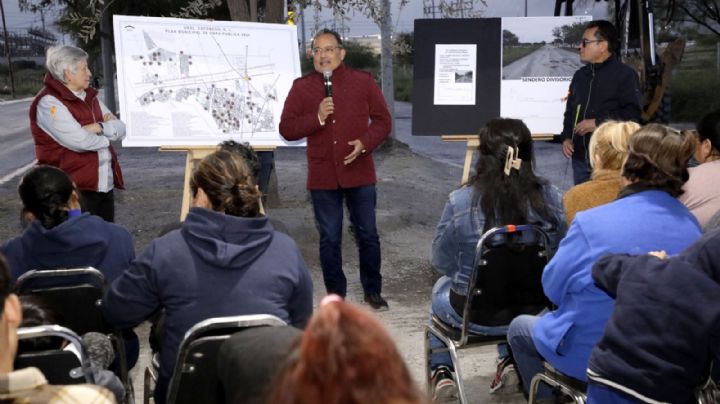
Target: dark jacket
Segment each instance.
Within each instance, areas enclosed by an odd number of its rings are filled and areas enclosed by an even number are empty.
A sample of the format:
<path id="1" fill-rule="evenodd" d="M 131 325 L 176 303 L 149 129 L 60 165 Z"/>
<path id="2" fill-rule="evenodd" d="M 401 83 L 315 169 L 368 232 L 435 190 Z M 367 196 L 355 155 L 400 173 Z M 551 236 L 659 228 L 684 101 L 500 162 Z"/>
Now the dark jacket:
<path id="1" fill-rule="evenodd" d="M 160 372 L 156 397 L 164 402 L 164 393 L 172 373 L 179 347 L 185 333 L 198 322 L 213 317 L 252 314 L 272 314 L 297 327 L 304 327 L 312 312 L 312 281 L 299 250 L 291 238 L 274 230 L 266 217 L 244 218 L 227 215 L 201 208 L 192 208 L 181 228 L 154 240 L 126 272 L 111 285 L 105 297 L 104 312 L 108 321 L 120 328 L 137 326 L 161 308 L 165 309 L 165 331 L 160 353 Z"/>
<path id="2" fill-rule="evenodd" d="M 324 127 L 320 123 L 318 117 L 318 107 L 325 94 L 322 74 L 315 72 L 295 80 L 286 100 L 279 125 L 279 131 L 284 138 L 291 141 L 307 138 L 308 179 L 307 188 L 311 190 L 323 190 L 358 187 L 377 183 L 372 152 L 389 135 L 391 128 L 391 118 L 381 91 L 369 73 L 353 69 L 340 65 L 333 73 L 332 78 L 334 113 L 327 118 Z M 360 139 L 366 152 L 360 155 L 350 165 L 343 165 L 344 157 L 351 153 L 353 149 L 347 142 Z"/>
<path id="3" fill-rule="evenodd" d="M 0 251 L 6 256 L 11 269 L 11 276 L 14 281 L 25 272 L 34 269 L 74 268 L 92 266 L 104 274 L 108 283 L 115 279 L 129 267 L 135 255 L 132 238 L 128 231 L 119 225 L 106 222 L 99 217 L 87 213 L 71 218 L 51 229 L 47 229 L 34 219 L 22 234 L 8 241 L 0 247 Z"/>
<path id="4" fill-rule="evenodd" d="M 639 122 L 641 117 L 641 94 L 638 76 L 634 70 L 620 61 L 616 56 L 612 55 L 602 63 L 592 64 L 587 64 L 575 72 L 571 81 L 564 117 L 562 136 L 563 140 L 573 138 L 576 152 L 581 151 L 583 158 L 589 141 L 589 135 L 572 137 L 575 124 L 585 119 L 595 118 L 597 126 L 608 120 L 629 121 Z"/>
<path id="5" fill-rule="evenodd" d="M 34 140 L 37 159 L 39 164 L 45 164 L 60 168 L 69 175 L 80 191 L 98 191 L 98 173 L 99 161 L 97 152 L 93 151 L 77 152 L 64 147 L 57 142 L 48 134 L 43 131 L 37 123 L 37 104 L 46 95 L 51 95 L 61 101 L 81 126 L 103 122 L 103 115 L 97 99 L 97 90 L 88 87 L 85 91 L 86 95 L 84 100 L 78 99 L 65 85 L 54 78 L 49 73 L 44 76 L 44 85 L 31 104 L 29 112 L 32 136 Z M 115 188 L 124 189 L 124 181 L 114 148 L 110 144 L 108 148 L 111 154 L 111 166 Z"/>
<path id="6" fill-rule="evenodd" d="M 649 402 L 648 398 L 659 401 L 684 404 L 690 402 L 695 388 L 708 379 L 710 360 L 720 360 L 720 230 L 705 235 L 676 257 L 663 260 L 650 255 L 632 256 L 623 254 L 604 257 L 593 266 L 593 278 L 597 285 L 616 298 L 614 311 L 606 326 L 603 337 L 593 350 L 589 361 L 588 376 L 590 380 L 624 392 L 643 402 Z"/>

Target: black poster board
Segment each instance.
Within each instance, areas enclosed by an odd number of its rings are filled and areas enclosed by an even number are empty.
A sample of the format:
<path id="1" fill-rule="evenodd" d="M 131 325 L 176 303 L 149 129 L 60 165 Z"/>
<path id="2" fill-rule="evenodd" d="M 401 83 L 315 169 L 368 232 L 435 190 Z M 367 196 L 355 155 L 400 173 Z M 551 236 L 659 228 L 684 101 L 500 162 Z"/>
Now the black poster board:
<path id="1" fill-rule="evenodd" d="M 414 32 L 414 62 L 412 135 L 457 135 L 474 134 L 488 121 L 500 115 L 501 58 L 502 49 L 501 36 L 501 18 L 487 18 L 483 19 L 415 19 Z M 435 50 L 437 44 L 477 44 L 476 81 L 476 105 L 434 105 Z"/>

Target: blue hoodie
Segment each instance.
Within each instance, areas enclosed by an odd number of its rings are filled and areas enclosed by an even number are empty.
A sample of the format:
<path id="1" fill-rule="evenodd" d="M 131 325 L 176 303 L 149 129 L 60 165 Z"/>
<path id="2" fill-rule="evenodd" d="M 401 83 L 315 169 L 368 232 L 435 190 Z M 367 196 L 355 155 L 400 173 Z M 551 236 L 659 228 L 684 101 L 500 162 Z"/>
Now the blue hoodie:
<path id="1" fill-rule="evenodd" d="M 121 226 L 106 222 L 101 218 L 86 213 L 72 218 L 48 230 L 38 220 L 33 220 L 25 231 L 19 236 L 8 241 L 0 247 L 0 251 L 6 256 L 11 269 L 11 275 L 13 282 L 21 275 L 30 270 L 41 269 L 74 268 L 92 266 L 104 274 L 109 284 L 130 266 L 135 254 L 131 234 Z"/>
<path id="2" fill-rule="evenodd" d="M 297 327 L 304 327 L 312 313 L 312 281 L 299 250 L 293 240 L 287 235 L 274 231 L 267 217 L 245 218 L 227 215 L 201 208 L 192 208 L 181 228 L 154 240 L 126 272 L 111 285 L 105 297 L 104 312 L 108 321 L 121 329 L 137 326 L 161 308 L 165 308 L 165 329 L 160 356 L 160 372 L 155 398 L 164 403 L 167 385 L 171 377 L 179 346 L 185 333 L 198 322 L 213 317 L 253 314 L 272 314 Z"/>

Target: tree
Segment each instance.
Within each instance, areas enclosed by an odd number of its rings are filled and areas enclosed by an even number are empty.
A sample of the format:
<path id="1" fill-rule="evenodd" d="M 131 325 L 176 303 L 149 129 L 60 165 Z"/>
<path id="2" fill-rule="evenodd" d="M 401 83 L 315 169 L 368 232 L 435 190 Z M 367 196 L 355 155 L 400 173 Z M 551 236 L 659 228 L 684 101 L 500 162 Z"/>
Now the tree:
<path id="1" fill-rule="evenodd" d="M 508 30 L 503 30 L 503 35 L 502 33 L 503 41 L 503 46 L 511 46 L 518 45 L 519 43 L 519 39 L 517 35 L 512 32 Z"/>
<path id="2" fill-rule="evenodd" d="M 414 50 L 414 34 L 410 32 L 406 32 L 404 33 L 396 34 L 394 38 L 393 52 L 396 62 L 403 66 L 413 66 Z"/>

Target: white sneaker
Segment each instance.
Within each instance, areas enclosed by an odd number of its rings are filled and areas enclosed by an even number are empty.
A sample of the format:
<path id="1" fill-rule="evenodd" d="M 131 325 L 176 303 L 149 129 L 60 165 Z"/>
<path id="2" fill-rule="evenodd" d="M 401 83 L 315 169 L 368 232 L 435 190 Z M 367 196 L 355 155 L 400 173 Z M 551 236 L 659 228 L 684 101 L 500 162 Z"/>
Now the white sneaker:
<path id="1" fill-rule="evenodd" d="M 454 379 L 453 374 L 446 366 L 441 366 L 434 370 L 431 381 L 433 388 L 433 402 L 438 403 L 444 403 L 457 401 L 458 397 L 459 398 L 457 385 Z"/>
<path id="2" fill-rule="evenodd" d="M 495 394 L 513 394 L 522 391 L 520 380 L 517 370 L 514 364 L 510 363 L 510 361 L 501 361 L 498 365 L 495 377 L 492 382 L 490 388 L 490 393 Z"/>

